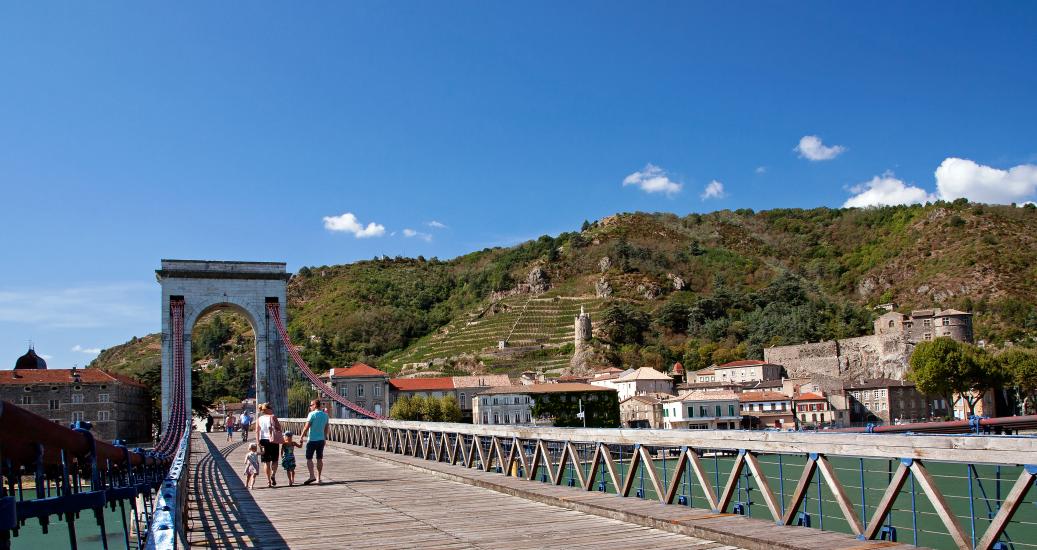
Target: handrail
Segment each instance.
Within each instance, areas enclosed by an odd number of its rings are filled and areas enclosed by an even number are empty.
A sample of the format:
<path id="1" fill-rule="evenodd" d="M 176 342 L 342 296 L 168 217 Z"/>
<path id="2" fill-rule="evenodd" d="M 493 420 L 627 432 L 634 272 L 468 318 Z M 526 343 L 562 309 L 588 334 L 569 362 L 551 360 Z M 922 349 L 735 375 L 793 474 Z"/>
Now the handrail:
<path id="1" fill-rule="evenodd" d="M 173 550 L 181 546 L 187 548 L 186 529 L 186 504 L 188 489 L 190 444 L 192 431 L 189 423 L 184 430 L 166 477 L 155 497 L 153 509 L 154 513 L 146 536 L 146 549 L 151 550 Z"/>
<path id="2" fill-rule="evenodd" d="M 898 533 L 913 538 L 906 542 L 967 550 L 1006 548 L 1006 541 L 1032 540 L 1032 521 L 1014 518 L 1037 481 L 1037 437 L 998 435 L 924 435 L 818 432 L 752 432 L 746 431 L 595 429 L 351 419 L 331 419 L 330 439 L 396 454 L 558 485 L 615 493 L 622 497 L 656 498 L 663 504 L 704 507 L 715 513 L 753 515 L 753 504 L 778 525 L 825 526 L 824 517 L 835 514 L 858 539 L 897 541 Z M 300 428 L 305 419 L 287 418 L 281 422 L 292 429 Z M 930 524 L 921 528 L 916 519 L 924 514 Z M 967 513 L 954 505 L 964 500 L 969 502 Z M 977 522 L 978 505 L 988 508 Z M 920 499 L 928 500 L 929 509 L 918 508 Z M 992 488 L 997 500 L 986 497 Z"/>
<path id="3" fill-rule="evenodd" d="M 143 540 L 140 518 L 146 522 L 150 514 L 146 505 L 144 511 L 138 510 L 138 496 L 149 496 L 156 488 L 170 461 L 167 457 L 141 449 L 130 450 L 119 442 L 112 444 L 96 440 L 90 431 L 91 425 L 86 422 L 75 422 L 72 427 L 64 427 L 6 401 L 0 401 L 0 473 L 3 477 L 0 488 L 0 548 L 8 548 L 11 537 L 28 519 L 38 520 L 45 534 L 54 515 L 68 524 L 69 546 L 76 549 L 75 526 L 79 513 L 92 510 L 103 540 L 107 541 L 104 506 L 119 507 L 125 546 L 131 548 L 131 538 Z M 25 486 L 24 479 L 32 476 L 32 485 Z M 127 503 L 132 515 L 127 519 Z"/>

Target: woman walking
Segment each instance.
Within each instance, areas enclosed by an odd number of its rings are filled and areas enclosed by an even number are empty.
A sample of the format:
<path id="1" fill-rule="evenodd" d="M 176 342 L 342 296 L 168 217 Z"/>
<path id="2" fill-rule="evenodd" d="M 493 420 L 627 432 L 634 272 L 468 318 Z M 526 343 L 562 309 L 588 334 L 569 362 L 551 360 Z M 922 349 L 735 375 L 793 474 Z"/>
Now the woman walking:
<path id="1" fill-rule="evenodd" d="M 264 403 L 259 406 L 260 416 L 257 421 L 256 438 L 261 451 L 261 460 L 264 465 L 264 471 L 268 480 L 268 487 L 277 487 L 276 477 L 280 447 L 284 442 L 283 434 L 280 424 L 269 403 Z"/>

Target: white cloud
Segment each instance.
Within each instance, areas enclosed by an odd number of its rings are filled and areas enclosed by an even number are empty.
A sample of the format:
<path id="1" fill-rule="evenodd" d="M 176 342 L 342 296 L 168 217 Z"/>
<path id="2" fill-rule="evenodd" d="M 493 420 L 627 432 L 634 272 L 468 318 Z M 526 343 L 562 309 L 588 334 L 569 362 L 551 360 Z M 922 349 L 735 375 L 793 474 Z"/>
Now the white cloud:
<path id="1" fill-rule="evenodd" d="M 935 171 L 937 190 L 940 198 L 948 201 L 961 198 L 976 202 L 1005 204 L 1031 198 L 1037 193 L 1037 165 L 1027 164 L 1020 165 L 1004 170 L 978 164 L 970 160 L 951 157 L 945 159 Z"/>
<path id="2" fill-rule="evenodd" d="M 53 356 L 51 355 L 45 354 L 41 354 L 38 356 L 45 360 L 49 361 L 49 360 L 53 359 Z"/>
<path id="3" fill-rule="evenodd" d="M 433 220 L 426 223 L 427 226 L 437 229 L 443 229 L 447 228 L 447 226 L 439 221 Z"/>
<path id="4" fill-rule="evenodd" d="M 78 344 L 75 344 L 71 349 L 71 351 L 85 354 L 90 355 L 97 355 L 101 352 L 101 348 L 85 348 Z"/>
<path id="5" fill-rule="evenodd" d="M 726 196 L 723 183 L 713 179 L 706 187 L 700 197 L 704 201 L 713 198 L 722 198 Z"/>
<path id="6" fill-rule="evenodd" d="M 840 145 L 826 146 L 822 142 L 821 138 L 815 135 L 809 135 L 801 138 L 798 145 L 794 150 L 798 152 L 800 157 L 813 161 L 831 160 L 840 154 L 846 151 L 845 147 Z"/>
<path id="7" fill-rule="evenodd" d="M 767 172 L 767 167 L 765 166 L 759 166 L 755 168 L 754 172 L 757 174 L 763 174 Z"/>
<path id="8" fill-rule="evenodd" d="M 896 178 L 892 172 L 887 172 L 880 176 L 876 176 L 866 182 L 853 186 L 850 191 L 856 194 L 843 204 L 843 208 L 912 204 L 935 200 L 933 196 L 921 188 L 905 184 L 902 180 Z"/>
<path id="9" fill-rule="evenodd" d="M 683 184 L 672 181 L 663 169 L 650 163 L 642 170 L 628 175 L 623 181 L 623 186 L 632 185 L 636 185 L 643 191 L 649 193 L 664 193 L 669 196 L 679 192 L 683 188 Z"/>
<path id="10" fill-rule="evenodd" d="M 423 240 L 427 242 L 431 242 L 432 238 L 431 234 L 420 232 L 409 228 L 405 228 L 402 232 L 405 237 L 410 238 L 418 238 Z"/>
<path id="11" fill-rule="evenodd" d="M 383 225 L 372 222 L 368 223 L 366 227 L 359 223 L 356 216 L 352 212 L 347 212 L 339 216 L 329 216 L 323 217 L 324 226 L 328 231 L 337 232 L 345 232 L 352 233 L 358 239 L 363 238 L 376 237 L 384 235 L 386 229 Z"/>
<path id="12" fill-rule="evenodd" d="M 0 290 L 0 322 L 35 325 L 40 327 L 60 329 L 78 329 L 116 326 L 126 323 L 134 324 L 156 320 L 158 313 L 150 303 L 156 288 L 153 283 L 131 283 L 76 287 L 62 289 L 44 288 L 16 289 Z"/>

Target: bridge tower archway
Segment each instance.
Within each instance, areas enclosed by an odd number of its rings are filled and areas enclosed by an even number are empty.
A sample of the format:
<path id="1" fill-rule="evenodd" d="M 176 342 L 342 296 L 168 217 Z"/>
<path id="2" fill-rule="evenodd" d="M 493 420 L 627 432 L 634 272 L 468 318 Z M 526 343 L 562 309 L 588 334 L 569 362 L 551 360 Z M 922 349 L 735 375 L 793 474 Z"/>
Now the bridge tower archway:
<path id="1" fill-rule="evenodd" d="M 174 301 L 183 301 L 182 351 L 187 407 L 191 403 L 191 335 L 196 322 L 211 311 L 223 308 L 231 309 L 245 316 L 251 325 L 255 336 L 255 374 L 257 403 L 270 402 L 278 416 L 287 415 L 287 360 L 285 344 L 270 315 L 268 304 L 277 304 L 281 319 L 286 318 L 286 287 L 290 275 L 286 270 L 286 264 L 278 262 L 248 262 L 163 259 L 155 275 L 162 288 L 162 427 L 168 426 L 173 400 L 174 342 L 176 338 L 170 304 Z"/>

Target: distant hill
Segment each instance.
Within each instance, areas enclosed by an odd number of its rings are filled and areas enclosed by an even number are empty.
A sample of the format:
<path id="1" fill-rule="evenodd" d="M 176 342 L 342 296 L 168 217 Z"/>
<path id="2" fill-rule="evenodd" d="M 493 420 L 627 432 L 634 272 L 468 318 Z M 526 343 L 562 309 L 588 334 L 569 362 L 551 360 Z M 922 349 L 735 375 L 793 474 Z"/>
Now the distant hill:
<path id="1" fill-rule="evenodd" d="M 1037 325 L 1037 208 L 972 204 L 960 199 L 952 203 L 861 209 L 785 209 L 756 212 L 747 209 L 688 215 L 629 213 L 611 216 L 557 236 L 544 236 L 514 247 L 486 249 L 449 260 L 386 257 L 344 265 L 302 268 L 289 282 L 289 329 L 293 340 L 316 371 L 362 359 L 394 373 L 423 362 L 425 372 L 466 372 L 475 369 L 515 373 L 532 367 L 557 372 L 569 364 L 573 317 L 581 305 L 592 313 L 596 337 L 589 361 L 661 367 L 678 359 L 693 367 L 724 359 L 762 356 L 763 346 L 858 335 L 869 331 L 875 305 L 894 301 L 902 309 L 937 306 L 975 311 L 976 338 L 996 344 L 1009 340 L 1032 346 Z M 154 368 L 159 352 L 154 334 L 101 353 L 94 365 L 134 374 Z M 499 340 L 507 340 L 511 351 L 495 352 Z M 237 338 L 244 328 L 238 325 L 227 338 Z"/>

